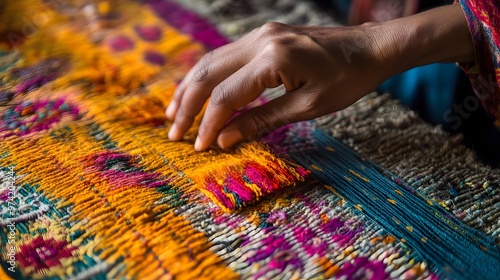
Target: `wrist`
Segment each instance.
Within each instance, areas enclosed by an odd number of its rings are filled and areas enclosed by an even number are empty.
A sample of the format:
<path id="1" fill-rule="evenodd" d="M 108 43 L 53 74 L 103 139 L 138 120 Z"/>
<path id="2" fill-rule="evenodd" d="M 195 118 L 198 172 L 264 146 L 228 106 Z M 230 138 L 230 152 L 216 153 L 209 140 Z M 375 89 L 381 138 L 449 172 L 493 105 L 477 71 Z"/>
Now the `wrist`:
<path id="1" fill-rule="evenodd" d="M 388 78 L 401 72 L 415 67 L 438 62 L 454 62 L 467 63 L 474 62 L 474 53 L 472 39 L 468 29 L 466 20 L 460 5 L 456 4 L 434 9 L 415 15 L 378 24 L 370 24 L 365 26 L 366 32 L 375 48 L 374 59 L 382 65 L 384 75 Z"/>

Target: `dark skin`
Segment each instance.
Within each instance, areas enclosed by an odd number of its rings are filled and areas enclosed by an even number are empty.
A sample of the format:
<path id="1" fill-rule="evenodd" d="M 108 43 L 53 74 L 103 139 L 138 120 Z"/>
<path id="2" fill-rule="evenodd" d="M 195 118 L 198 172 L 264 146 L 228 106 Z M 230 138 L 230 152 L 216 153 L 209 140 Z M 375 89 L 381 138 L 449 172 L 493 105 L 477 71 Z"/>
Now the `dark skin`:
<path id="1" fill-rule="evenodd" d="M 209 102 L 202 120 L 194 147 L 198 151 L 203 151 L 215 142 L 222 148 L 226 149 L 245 139 L 257 136 L 286 124 L 315 118 L 345 108 L 372 91 L 387 78 L 414 67 L 437 62 L 451 62 L 474 63 L 473 45 L 463 12 L 458 4 L 433 9 L 416 15 L 379 24 L 369 23 L 352 27 L 314 27 L 292 26 L 276 23 L 270 23 L 254 30 L 239 40 L 208 53 L 193 67 L 178 87 L 166 112 L 167 118 L 174 122 L 169 132 L 169 138 L 173 141 L 181 140 L 208 98 Z M 263 105 L 252 109 L 229 121 L 235 111 L 257 98 L 267 88 L 273 88 L 284 84 L 287 93 Z"/>

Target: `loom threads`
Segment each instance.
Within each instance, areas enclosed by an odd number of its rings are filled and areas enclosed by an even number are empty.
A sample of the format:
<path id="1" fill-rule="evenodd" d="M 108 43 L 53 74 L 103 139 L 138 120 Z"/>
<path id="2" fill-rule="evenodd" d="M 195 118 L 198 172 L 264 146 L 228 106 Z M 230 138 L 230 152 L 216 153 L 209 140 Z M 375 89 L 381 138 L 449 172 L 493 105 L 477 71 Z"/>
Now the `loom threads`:
<path id="1" fill-rule="evenodd" d="M 13 90 L 32 69 L 8 81 L 2 106 L 44 99 L 56 100 L 62 96 L 69 104 L 77 105 L 83 119 L 74 120 L 67 115 L 43 133 L 31 133 L 14 141 L 0 141 L 0 165 L 15 166 L 19 197 L 15 205 L 24 205 L 22 215 L 16 215 L 17 245 L 40 252 L 35 258 L 46 258 L 45 252 L 52 256 L 51 267 L 37 272 L 30 266 L 23 267 L 18 277 L 49 277 L 54 279 L 157 278 L 182 278 L 253 279 L 257 277 L 279 279 L 321 279 L 352 275 L 399 279 L 436 278 L 429 265 L 413 254 L 406 255 L 408 240 L 395 238 L 356 209 L 367 210 L 367 205 L 350 204 L 312 179 L 291 188 L 274 189 L 280 193 L 263 193 L 277 185 L 270 179 L 260 185 L 253 183 L 260 176 L 268 176 L 265 171 L 268 165 L 278 171 L 279 180 L 288 180 L 307 175 L 307 171 L 276 157 L 257 143 L 246 146 L 236 158 L 226 157 L 216 151 L 202 155 L 191 155 L 192 130 L 181 146 L 167 143 L 163 110 L 173 86 L 209 47 L 191 39 L 196 30 L 185 28 L 186 35 L 178 33 L 146 13 L 124 30 L 109 27 L 112 34 L 124 34 L 135 42 L 134 50 L 115 53 L 106 46 L 96 49 L 87 41 L 99 32 L 84 35 L 48 32 L 30 44 L 44 49 L 52 56 L 71 50 L 81 55 L 69 60 L 83 67 L 76 73 L 67 68 L 52 81 L 14 94 Z M 451 138 L 445 137 L 435 130 L 420 126 L 417 118 L 381 98 L 364 99 L 354 112 L 346 111 L 330 116 L 322 122 L 348 144 L 397 173 L 402 180 L 429 196 L 429 202 L 449 207 L 455 216 L 476 228 L 483 221 L 481 230 L 498 237 L 497 178 L 495 173 L 474 161 Z M 273 151 L 286 152 L 295 148 L 315 149 L 308 122 L 286 127 L 269 142 L 280 143 Z M 322 18 L 305 2 L 285 3 L 279 0 L 275 3 L 287 13 L 279 18 L 297 24 L 317 24 Z M 218 189 L 238 211 L 220 208 L 217 201 L 203 195 L 190 177 L 198 174 L 200 180 L 210 173 Z M 230 28 L 239 32 L 262 24 L 257 21 L 275 17 L 260 1 L 249 1 L 243 4 L 265 13 L 233 23 Z M 163 32 L 157 41 L 144 40 L 135 30 L 136 25 L 159 26 Z M 158 51 L 167 58 L 164 67 L 159 67 L 144 60 L 144 50 Z M 182 12 L 171 5 L 163 11 L 165 19 L 184 24 Z M 6 240 L 5 224 L 12 220 L 1 203 L 0 240 Z M 22 58 L 23 63 L 34 65 L 41 57 L 32 47 Z M 352 169 L 344 175 L 365 184 L 363 178 L 372 180 L 360 170 Z M 116 16 L 117 2 L 98 9 L 109 19 Z M 2 4 L 9 6 L 29 2 L 28 8 L 40 9 L 38 2 L 24 0 Z M 257 152 L 263 152 L 248 161 L 252 167 L 245 177 L 246 165 L 237 158 L 246 158 Z M 403 219 L 397 219 L 405 232 L 419 233 L 418 227 L 405 225 Z M 70 256 L 54 254 L 55 244 L 63 251 L 77 247 Z M 51 53 L 47 44 L 58 40 L 61 48 Z M 119 67 L 115 59 L 125 59 L 131 68 Z M 216 162 L 230 162 L 232 167 L 225 171 Z M 398 189 L 390 192 L 393 201 L 404 192 Z M 228 21 L 218 13 L 217 18 L 223 28 Z M 408 139 L 420 140 L 420 144 L 408 145 Z M 93 57 L 99 57 L 102 64 L 93 65 Z M 0 198 L 8 196 L 0 184 Z M 429 235 L 419 241 L 435 242 Z M 4 65 L 6 70 L 12 69 L 10 59 Z M 8 175 L 0 169 L 0 182 Z M 218 11 L 223 0 L 211 6 Z M 116 104 L 106 103 L 99 99 L 116 100 Z M 442 158 L 451 158 L 450 163 L 443 164 Z M 165 83 L 148 83 L 157 78 Z M 437 219 L 448 219 L 450 214 L 444 214 Z M 145 9 L 133 9 L 138 15 Z M 261 161 L 270 155 L 271 161 Z M 487 179 L 489 186 L 482 187 Z M 196 2 L 197 9 L 203 2 Z"/>
<path id="2" fill-rule="evenodd" d="M 421 194 L 415 191 L 393 175 L 371 162 L 362 158 L 354 152 L 319 130 L 315 130 L 312 134 L 316 148 L 305 151 L 296 148 L 290 155 L 298 162 L 306 166 L 317 166 L 311 169 L 313 173 L 324 182 L 328 184 L 348 201 L 354 205 L 359 205 L 358 210 L 364 213 L 379 224 L 390 233 L 399 238 L 411 247 L 420 258 L 427 260 L 436 267 L 439 274 L 456 279 L 470 279 L 476 277 L 483 279 L 493 279 L 500 274 L 500 251 L 495 241 L 491 238 L 476 230 L 469 227 Z"/>

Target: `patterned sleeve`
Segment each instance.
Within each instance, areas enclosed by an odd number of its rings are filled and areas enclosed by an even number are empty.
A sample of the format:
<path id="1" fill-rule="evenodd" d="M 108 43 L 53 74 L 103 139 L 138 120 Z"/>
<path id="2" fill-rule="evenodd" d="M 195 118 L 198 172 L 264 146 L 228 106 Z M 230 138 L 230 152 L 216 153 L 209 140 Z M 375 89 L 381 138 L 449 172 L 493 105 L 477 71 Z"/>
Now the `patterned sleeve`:
<path id="1" fill-rule="evenodd" d="M 491 116 L 496 120 L 495 124 L 500 127 L 500 1 L 496 0 L 455 0 L 461 5 L 466 17 L 473 40 L 476 60 L 474 64 L 465 64 L 461 65 L 470 78 L 476 95 L 481 101 L 483 105 Z"/>

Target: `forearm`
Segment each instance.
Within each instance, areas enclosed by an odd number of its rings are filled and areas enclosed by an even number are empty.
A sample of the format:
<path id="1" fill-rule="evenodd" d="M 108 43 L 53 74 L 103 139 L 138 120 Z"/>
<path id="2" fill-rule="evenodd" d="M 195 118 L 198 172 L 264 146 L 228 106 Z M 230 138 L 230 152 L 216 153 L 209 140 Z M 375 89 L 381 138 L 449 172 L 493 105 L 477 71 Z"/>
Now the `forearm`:
<path id="1" fill-rule="evenodd" d="M 368 27 L 367 34 L 372 35 L 372 40 L 378 49 L 377 59 L 385 66 L 386 70 L 387 78 L 406 70 L 419 66 L 437 62 L 474 62 L 474 53 L 472 40 L 468 29 L 466 20 L 460 5 L 456 4 L 438 8 L 405 18 L 398 19 Z"/>

